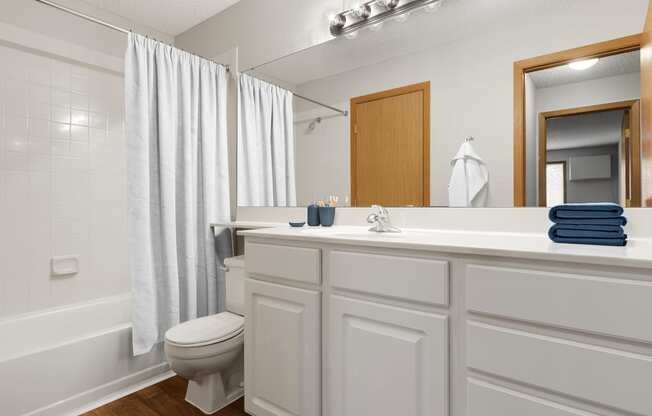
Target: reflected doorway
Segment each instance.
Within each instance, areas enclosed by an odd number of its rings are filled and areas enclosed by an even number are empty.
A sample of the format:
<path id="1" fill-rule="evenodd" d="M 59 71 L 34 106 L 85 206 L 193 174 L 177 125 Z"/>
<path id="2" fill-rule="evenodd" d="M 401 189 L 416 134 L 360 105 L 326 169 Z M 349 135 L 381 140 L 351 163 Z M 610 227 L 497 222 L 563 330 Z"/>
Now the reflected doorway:
<path id="1" fill-rule="evenodd" d="M 539 207 L 551 206 L 559 203 L 560 189 L 564 192 L 563 202 L 575 203 L 590 202 L 613 202 L 628 207 L 640 207 L 641 176 L 640 171 L 641 150 L 640 133 L 640 100 L 625 101 L 539 113 L 538 186 Z M 548 179 L 560 179 L 559 172 L 554 176 L 552 171 L 561 169 L 559 163 L 563 163 L 563 183 L 556 181 L 550 185 L 555 189 L 548 189 Z"/>

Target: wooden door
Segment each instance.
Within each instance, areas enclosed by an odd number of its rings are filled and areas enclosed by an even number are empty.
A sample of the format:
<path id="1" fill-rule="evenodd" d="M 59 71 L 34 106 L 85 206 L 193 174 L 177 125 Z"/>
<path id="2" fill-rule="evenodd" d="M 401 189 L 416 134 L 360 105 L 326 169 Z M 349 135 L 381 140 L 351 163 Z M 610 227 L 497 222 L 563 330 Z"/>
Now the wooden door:
<path id="1" fill-rule="evenodd" d="M 321 305 L 319 292 L 289 287 L 247 279 L 245 283 L 246 308 L 245 331 L 245 407 L 247 412 L 259 416 L 319 416 L 321 412 Z"/>
<path id="2" fill-rule="evenodd" d="M 430 206 L 429 126 L 430 110 L 430 83 L 426 82 L 351 99 L 351 198 L 352 206 L 368 206 L 375 204 L 390 206 Z"/>
<path id="3" fill-rule="evenodd" d="M 642 38 L 641 49 L 641 90 L 642 132 L 642 205 L 648 207 L 652 207 L 652 3 L 650 3 L 645 26 Z"/>
<path id="4" fill-rule="evenodd" d="M 362 415 L 385 416 L 448 416 L 448 366 L 448 325 L 447 316 L 415 311 L 332 295 L 330 299 L 328 346 L 328 406 L 329 416 L 358 416 Z"/>

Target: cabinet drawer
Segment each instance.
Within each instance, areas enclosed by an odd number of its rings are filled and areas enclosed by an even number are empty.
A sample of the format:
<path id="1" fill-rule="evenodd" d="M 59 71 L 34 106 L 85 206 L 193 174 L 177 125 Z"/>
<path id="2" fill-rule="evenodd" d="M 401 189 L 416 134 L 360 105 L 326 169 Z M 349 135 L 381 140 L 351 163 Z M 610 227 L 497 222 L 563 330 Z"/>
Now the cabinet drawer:
<path id="1" fill-rule="evenodd" d="M 474 416 L 519 415 L 536 416 L 599 416 L 595 414 L 583 411 L 526 394 L 477 380 L 470 379 L 467 384 L 467 416 Z"/>
<path id="2" fill-rule="evenodd" d="M 320 257 L 320 249 L 255 243 L 246 242 L 245 251 L 246 259 L 245 266 L 248 273 L 264 275 L 284 279 L 302 282 L 318 284 L 321 283 L 321 277 L 320 268 L 321 264 Z"/>
<path id="3" fill-rule="evenodd" d="M 586 275 L 555 273 L 531 270 L 479 265 L 468 265 L 466 277 L 466 295 L 467 309 L 471 311 L 573 329 L 625 338 L 652 342 L 652 283 L 618 278 L 609 278 Z"/>
<path id="4" fill-rule="evenodd" d="M 652 380 L 652 357 L 583 343 L 470 321 L 467 325 L 467 366 L 473 369 L 547 390 L 630 412 L 643 415 L 652 415 L 652 400 L 650 400 L 650 380 Z"/>
<path id="5" fill-rule="evenodd" d="M 413 258 L 350 252 L 334 250 L 330 255 L 330 262 L 329 275 L 332 286 L 339 288 L 428 304 L 449 306 L 449 269 L 447 261 Z"/>

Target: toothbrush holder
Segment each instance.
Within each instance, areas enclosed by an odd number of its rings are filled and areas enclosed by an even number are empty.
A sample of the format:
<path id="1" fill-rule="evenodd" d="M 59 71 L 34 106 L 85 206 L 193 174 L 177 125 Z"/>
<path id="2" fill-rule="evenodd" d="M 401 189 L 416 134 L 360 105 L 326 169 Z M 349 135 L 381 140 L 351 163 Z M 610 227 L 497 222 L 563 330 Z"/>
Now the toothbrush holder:
<path id="1" fill-rule="evenodd" d="M 335 214 L 335 207 L 327 206 L 323 207 L 319 207 L 319 219 L 322 226 L 329 227 L 334 224 Z"/>

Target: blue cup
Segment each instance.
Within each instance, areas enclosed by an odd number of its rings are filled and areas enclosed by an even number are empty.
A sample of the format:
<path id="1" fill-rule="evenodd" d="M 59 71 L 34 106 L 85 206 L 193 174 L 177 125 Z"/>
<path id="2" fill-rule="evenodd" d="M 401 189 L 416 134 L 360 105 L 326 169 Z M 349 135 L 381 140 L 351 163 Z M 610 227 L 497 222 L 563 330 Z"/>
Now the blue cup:
<path id="1" fill-rule="evenodd" d="M 317 204 L 312 204 L 307 207 L 307 221 L 309 226 L 319 226 L 320 224 L 319 208 Z"/>
<path id="2" fill-rule="evenodd" d="M 333 225 L 334 224 L 335 212 L 335 207 L 331 207 L 328 206 L 324 207 L 319 207 L 319 218 L 322 226 L 328 227 Z"/>

